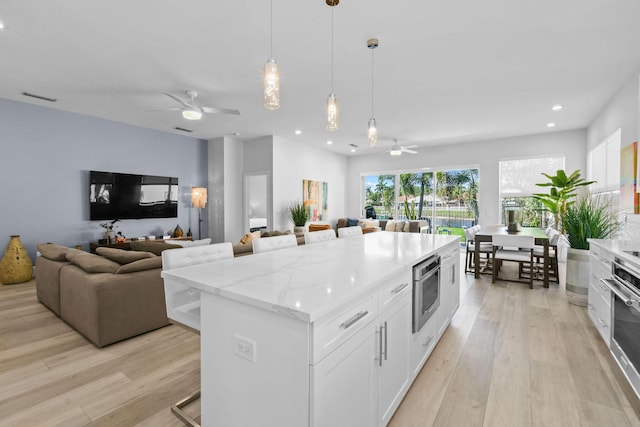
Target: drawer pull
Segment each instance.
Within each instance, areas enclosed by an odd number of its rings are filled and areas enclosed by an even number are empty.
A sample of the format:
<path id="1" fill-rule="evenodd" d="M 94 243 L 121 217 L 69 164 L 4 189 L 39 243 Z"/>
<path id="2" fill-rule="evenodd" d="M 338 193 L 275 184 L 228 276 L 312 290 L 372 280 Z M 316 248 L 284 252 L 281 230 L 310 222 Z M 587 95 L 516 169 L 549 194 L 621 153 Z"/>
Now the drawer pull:
<path id="1" fill-rule="evenodd" d="M 603 328 L 607 328 L 608 326 L 604 321 L 599 318 L 598 317 L 598 322 L 600 323 Z"/>
<path id="2" fill-rule="evenodd" d="M 344 329 L 347 329 L 356 323 L 368 314 L 368 311 L 363 311 L 356 314 L 352 317 L 341 324 L 340 327 Z"/>
<path id="3" fill-rule="evenodd" d="M 434 337 L 433 336 L 429 336 L 427 340 L 423 343 L 421 344 L 425 347 L 429 346 L 429 344 L 433 341 Z"/>
<path id="4" fill-rule="evenodd" d="M 401 291 L 408 286 L 408 283 L 405 283 L 398 286 L 391 291 L 391 294 L 397 294 Z"/>

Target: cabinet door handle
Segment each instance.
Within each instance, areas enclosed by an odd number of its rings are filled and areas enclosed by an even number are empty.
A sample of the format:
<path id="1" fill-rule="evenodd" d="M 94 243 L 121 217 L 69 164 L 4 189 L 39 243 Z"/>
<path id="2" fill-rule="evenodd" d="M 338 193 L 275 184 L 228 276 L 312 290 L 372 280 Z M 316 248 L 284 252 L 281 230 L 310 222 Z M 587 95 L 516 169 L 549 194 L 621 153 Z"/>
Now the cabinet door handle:
<path id="1" fill-rule="evenodd" d="M 429 336 L 427 340 L 427 341 L 422 344 L 424 347 L 428 347 L 430 343 L 431 343 L 434 338 L 433 336 Z"/>
<path id="2" fill-rule="evenodd" d="M 356 323 L 368 314 L 368 311 L 361 311 L 363 312 L 359 312 L 352 317 L 341 324 L 340 327 L 344 329 L 347 329 Z"/>
<path id="3" fill-rule="evenodd" d="M 378 356 L 375 358 L 378 362 L 379 367 L 382 367 L 382 349 L 383 345 L 382 340 L 382 325 L 380 328 L 376 328 L 376 335 L 379 335 L 379 339 L 378 344 L 379 342 L 378 351 Z"/>
<path id="4" fill-rule="evenodd" d="M 387 332 L 388 328 L 387 327 L 387 321 L 385 321 L 384 324 L 384 359 L 386 362 L 387 358 L 388 345 Z"/>
<path id="5" fill-rule="evenodd" d="M 397 294 L 401 291 L 408 286 L 408 283 L 405 283 L 398 286 L 391 291 L 391 294 Z"/>
<path id="6" fill-rule="evenodd" d="M 602 319 L 598 318 L 598 322 L 600 323 L 603 328 L 607 328 L 608 326 Z"/>

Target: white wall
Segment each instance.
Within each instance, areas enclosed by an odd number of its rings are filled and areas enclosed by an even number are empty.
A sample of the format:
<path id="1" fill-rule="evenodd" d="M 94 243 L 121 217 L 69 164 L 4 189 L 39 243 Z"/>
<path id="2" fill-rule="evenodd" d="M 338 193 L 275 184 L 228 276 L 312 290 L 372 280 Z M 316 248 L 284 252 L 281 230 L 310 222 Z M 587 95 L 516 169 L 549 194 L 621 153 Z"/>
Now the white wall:
<path id="1" fill-rule="evenodd" d="M 587 129 L 587 152 L 602 142 L 617 129 L 621 128 L 621 146 L 623 147 L 639 140 L 640 132 L 639 103 L 640 93 L 639 73 L 635 73 L 626 83 L 614 96 L 610 101 L 593 120 Z"/>
<path id="2" fill-rule="evenodd" d="M 347 172 L 347 157 L 301 143 L 291 141 L 277 137 L 273 137 L 273 213 L 274 229 L 281 230 L 293 229 L 293 225 L 288 217 L 288 205 L 294 201 L 302 201 L 302 181 L 306 179 L 324 182 L 328 182 L 328 221 L 334 225 L 338 218 L 346 216 L 346 190 L 345 185 L 348 181 Z"/>
<path id="3" fill-rule="evenodd" d="M 505 159 L 522 158 L 554 154 L 564 154 L 566 158 L 565 169 L 570 172 L 578 168 L 586 173 L 586 130 L 548 133 L 526 136 L 458 144 L 444 145 L 418 149 L 419 153 L 415 155 L 406 154 L 396 157 L 388 155 L 377 155 L 350 157 L 348 163 L 348 199 L 346 215 L 353 217 L 361 216 L 361 175 L 365 173 L 394 172 L 402 170 L 418 170 L 429 167 L 445 168 L 475 167 L 479 168 L 479 224 L 496 224 L 499 220 L 499 161 Z M 541 175 L 540 183 L 546 179 Z"/>

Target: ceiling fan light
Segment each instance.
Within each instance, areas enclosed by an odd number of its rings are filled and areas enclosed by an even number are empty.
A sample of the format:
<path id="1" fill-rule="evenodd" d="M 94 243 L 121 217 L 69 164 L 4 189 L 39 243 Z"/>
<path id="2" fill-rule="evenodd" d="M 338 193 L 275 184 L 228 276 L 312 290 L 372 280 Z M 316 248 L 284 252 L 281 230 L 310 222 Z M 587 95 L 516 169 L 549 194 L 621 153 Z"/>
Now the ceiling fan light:
<path id="1" fill-rule="evenodd" d="M 378 137 L 378 133 L 375 118 L 370 118 L 368 124 L 368 143 L 370 147 L 375 147 L 377 142 Z"/>
<path id="2" fill-rule="evenodd" d="M 389 150 L 390 155 L 395 156 L 399 156 L 402 154 L 402 150 L 400 146 L 396 144 L 397 145 L 393 145 L 390 151 Z"/>
<path id="3" fill-rule="evenodd" d="M 280 105 L 280 73 L 276 62 L 272 57 L 265 63 L 264 72 L 264 109 L 273 110 L 279 109 Z"/>
<path id="4" fill-rule="evenodd" d="M 327 100 L 327 127 L 326 127 L 328 131 L 337 131 L 339 128 L 339 108 L 338 101 L 335 94 L 331 93 Z"/>
<path id="5" fill-rule="evenodd" d="M 194 109 L 187 109 L 182 111 L 182 115 L 184 119 L 191 120 L 199 120 L 203 117 L 201 112 Z"/>

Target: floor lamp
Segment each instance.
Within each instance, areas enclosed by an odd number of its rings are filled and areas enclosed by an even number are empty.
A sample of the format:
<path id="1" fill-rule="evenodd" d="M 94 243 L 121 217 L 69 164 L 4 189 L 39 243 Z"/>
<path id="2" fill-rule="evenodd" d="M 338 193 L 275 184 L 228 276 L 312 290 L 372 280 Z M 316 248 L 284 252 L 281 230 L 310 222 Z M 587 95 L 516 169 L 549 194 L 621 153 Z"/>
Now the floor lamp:
<path id="1" fill-rule="evenodd" d="M 198 209 L 198 239 L 201 239 L 201 221 L 202 223 L 201 214 L 201 209 L 206 207 L 207 199 L 207 188 L 201 187 L 192 187 L 191 192 L 192 206 Z"/>

